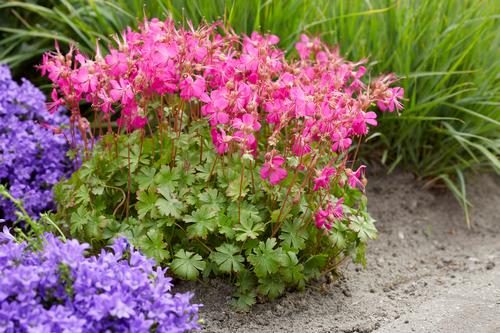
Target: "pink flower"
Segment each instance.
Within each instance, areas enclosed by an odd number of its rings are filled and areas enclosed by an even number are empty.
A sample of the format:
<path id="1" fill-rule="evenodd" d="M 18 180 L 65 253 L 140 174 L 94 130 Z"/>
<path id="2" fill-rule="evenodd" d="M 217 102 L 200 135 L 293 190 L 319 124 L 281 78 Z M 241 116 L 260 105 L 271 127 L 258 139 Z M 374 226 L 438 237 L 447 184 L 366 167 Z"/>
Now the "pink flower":
<path id="1" fill-rule="evenodd" d="M 74 85 L 77 86 L 81 92 L 87 93 L 95 91 L 97 86 L 97 79 L 95 75 L 89 74 L 89 70 L 85 67 L 81 67 L 76 73 L 76 74 L 73 78 Z"/>
<path id="2" fill-rule="evenodd" d="M 241 118 L 237 118 L 233 119 L 232 123 L 232 127 L 238 129 L 233 135 L 235 139 L 243 145 L 243 150 L 247 150 L 254 151 L 257 147 L 257 143 L 255 137 L 253 133 L 260 130 L 261 125 L 253 115 L 249 114 L 244 114 Z"/>
<path id="3" fill-rule="evenodd" d="M 47 107 L 48 111 L 52 114 L 56 111 L 58 110 L 59 106 L 64 105 L 65 103 L 64 99 L 58 97 L 58 95 L 56 90 L 55 87 L 52 91 L 51 96 L 52 102 L 47 103 Z"/>
<path id="4" fill-rule="evenodd" d="M 226 88 L 220 88 L 212 91 L 209 97 L 209 102 L 201 107 L 201 111 L 203 115 L 209 118 L 209 122 L 211 126 L 215 126 L 219 124 L 227 124 L 229 121 L 229 116 L 226 111 L 229 104 L 226 98 L 227 90 Z"/>
<path id="5" fill-rule="evenodd" d="M 297 116 L 300 117 L 309 116 L 313 116 L 315 112 L 315 106 L 312 101 L 312 97 L 306 94 L 304 90 L 298 87 L 295 87 L 290 90 L 290 95 L 292 99 L 295 104 L 295 111 Z"/>
<path id="6" fill-rule="evenodd" d="M 330 230 L 335 222 L 343 218 L 343 212 L 342 205 L 345 199 L 341 198 L 336 202 L 335 207 L 330 201 L 328 204 L 326 209 L 319 209 L 315 216 L 315 224 L 318 229 L 324 228 Z"/>
<path id="7" fill-rule="evenodd" d="M 357 72 L 352 71 L 353 82 L 350 84 L 349 89 L 356 90 L 354 91 L 361 89 L 365 87 L 365 85 L 360 79 L 365 73 L 366 72 L 366 68 L 364 66 L 360 66 Z"/>
<path id="8" fill-rule="evenodd" d="M 320 188 L 324 188 L 325 189 L 329 188 L 330 178 L 334 173 L 335 175 L 335 168 L 330 167 L 326 167 L 318 174 L 320 175 L 313 180 L 315 184 L 313 190 L 316 191 Z"/>
<path id="9" fill-rule="evenodd" d="M 128 71 L 128 60 L 126 55 L 125 54 L 114 49 L 110 50 L 110 54 L 105 56 L 105 62 L 110 68 L 110 72 L 113 76 L 118 77 L 119 77 Z"/>
<path id="10" fill-rule="evenodd" d="M 346 174 L 348 178 L 348 185 L 353 188 L 358 188 L 362 191 L 364 191 L 364 185 L 361 179 L 362 174 L 366 168 L 366 166 L 365 165 L 361 165 L 356 171 L 354 171 L 350 169 L 346 169 Z"/>
<path id="11" fill-rule="evenodd" d="M 113 100 L 110 96 L 108 96 L 105 89 L 101 89 L 98 93 L 97 95 L 100 100 L 100 104 L 99 105 L 100 109 L 106 113 L 110 112 L 112 110 L 112 106 Z"/>
<path id="12" fill-rule="evenodd" d="M 353 140 L 348 137 L 347 138 L 347 133 L 346 129 L 342 127 L 341 129 L 332 135 L 333 144 L 332 147 L 332 151 L 336 152 L 339 151 L 344 151 L 348 149 L 351 145 Z"/>
<path id="13" fill-rule="evenodd" d="M 131 126 L 134 130 L 135 129 L 143 128 L 146 124 L 147 122 L 147 118 L 142 116 L 135 116 L 132 120 L 131 122 Z"/>
<path id="14" fill-rule="evenodd" d="M 110 96 L 114 102 L 121 101 L 122 104 L 125 104 L 130 101 L 134 99 L 134 94 L 132 90 L 132 87 L 128 84 L 130 83 L 126 81 L 122 78 L 121 77 L 118 83 L 116 80 L 111 80 L 110 83 L 112 87 L 112 88 L 109 93 Z"/>
<path id="15" fill-rule="evenodd" d="M 264 164 L 260 171 L 261 177 L 263 179 L 269 179 L 270 184 L 275 185 L 287 177 L 288 173 L 284 168 L 281 168 L 281 165 L 284 164 L 285 160 L 284 158 L 278 155 L 271 158 L 272 159 Z"/>
<path id="16" fill-rule="evenodd" d="M 386 111 L 393 112 L 395 109 L 400 110 L 404 107 L 398 99 L 402 99 L 404 95 L 404 89 L 400 87 L 396 87 L 394 88 L 388 88 L 384 95 L 384 98 L 378 101 L 377 104 L 378 108 L 382 111 Z"/>
<path id="17" fill-rule="evenodd" d="M 251 114 L 245 114 L 240 118 L 235 118 L 232 122 L 232 126 L 237 129 L 244 132 L 245 133 L 250 133 L 255 131 L 259 131 L 261 127 L 261 125 L 255 117 Z"/>
<path id="18" fill-rule="evenodd" d="M 211 132 L 212 140 L 218 154 L 221 155 L 225 154 L 228 150 L 229 146 L 229 143 L 231 139 L 230 137 L 226 135 L 225 131 L 221 129 L 220 132 L 215 128 L 212 128 Z"/>
<path id="19" fill-rule="evenodd" d="M 155 51 L 155 58 L 158 64 L 162 64 L 167 63 L 169 59 L 176 57 L 178 54 L 178 47 L 175 43 L 167 44 L 161 43 L 163 44 L 158 45 Z"/>
<path id="20" fill-rule="evenodd" d="M 298 136 L 295 140 L 292 146 L 292 151 L 295 155 L 300 157 L 301 156 L 305 155 L 311 152 L 311 147 L 309 143 L 307 143 L 307 139 L 302 136 Z"/>
<path id="21" fill-rule="evenodd" d="M 195 80 L 189 76 L 181 82 L 179 86 L 180 90 L 180 97 L 186 100 L 189 100 L 194 97 L 206 103 L 210 102 L 211 100 L 206 92 L 206 85 L 204 77 L 199 77 Z"/>
<path id="22" fill-rule="evenodd" d="M 244 83 L 240 82 L 235 92 L 231 94 L 232 99 L 231 101 L 231 105 L 234 105 L 234 110 L 239 111 L 244 110 L 248 103 L 250 99 L 251 93 L 252 95 L 252 90 L 249 85 L 248 85 Z"/>
<path id="23" fill-rule="evenodd" d="M 377 114 L 373 112 L 366 112 L 360 111 L 357 115 L 355 119 L 352 124 L 353 131 L 357 134 L 360 135 L 366 135 L 368 132 L 367 124 L 375 126 L 377 125 L 376 117 L 377 119 Z"/>
<path id="24" fill-rule="evenodd" d="M 328 217 L 329 213 L 327 210 L 319 209 L 316 214 L 315 217 L 315 224 L 318 229 L 322 229 L 324 227 L 329 230 L 330 230 L 332 226 L 330 225 L 332 224 L 328 223 Z"/>
<path id="25" fill-rule="evenodd" d="M 307 35 L 302 34 L 300 37 L 301 42 L 296 42 L 295 47 L 302 61 L 308 58 L 309 58 L 311 51 L 312 42 L 311 44 L 309 38 Z"/>

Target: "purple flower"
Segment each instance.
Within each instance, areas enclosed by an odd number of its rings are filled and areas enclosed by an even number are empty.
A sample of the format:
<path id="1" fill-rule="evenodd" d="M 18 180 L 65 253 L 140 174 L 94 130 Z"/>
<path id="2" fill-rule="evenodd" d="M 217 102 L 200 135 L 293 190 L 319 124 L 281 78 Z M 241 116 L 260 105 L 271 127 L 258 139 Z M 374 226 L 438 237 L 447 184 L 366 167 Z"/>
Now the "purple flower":
<path id="1" fill-rule="evenodd" d="M 15 198 L 23 200 L 24 207 L 31 216 L 36 219 L 39 213 L 54 209 L 52 186 L 62 178 L 69 175 L 74 169 L 70 161 L 66 156 L 69 147 L 63 133 L 56 135 L 51 129 L 62 124 L 69 124 L 69 117 L 59 114 L 51 115 L 47 110 L 43 93 L 24 78 L 20 84 L 12 80 L 11 74 L 7 66 L 0 66 L 0 183 L 4 184 Z M 0 198 L 0 218 L 8 222 L 16 221 L 14 205 L 9 201 Z"/>
<path id="2" fill-rule="evenodd" d="M 123 238 L 118 238 L 107 252 L 103 250 L 99 256 L 85 256 L 89 245 L 70 240 L 64 243 L 51 234 L 44 234 L 45 241 L 41 251 L 33 251 L 25 242 L 17 244 L 7 230 L 0 234 L 0 332 L 107 332 L 182 332 L 199 329 L 198 318 L 199 305 L 190 303 L 192 294 L 171 294 L 171 279 L 165 275 L 166 270 L 155 266 L 153 261 L 145 257 L 137 251 Z"/>

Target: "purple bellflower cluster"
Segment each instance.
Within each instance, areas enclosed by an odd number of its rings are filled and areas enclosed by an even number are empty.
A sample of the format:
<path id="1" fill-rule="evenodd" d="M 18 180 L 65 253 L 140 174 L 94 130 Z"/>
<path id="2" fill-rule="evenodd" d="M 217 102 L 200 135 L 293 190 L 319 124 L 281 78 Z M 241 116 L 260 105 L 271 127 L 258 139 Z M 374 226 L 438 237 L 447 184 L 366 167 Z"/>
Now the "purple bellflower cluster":
<path id="1" fill-rule="evenodd" d="M 153 261 L 134 249 L 125 238 L 117 238 L 109 251 L 104 250 L 97 256 L 85 256 L 85 251 L 89 248 L 89 244 L 80 244 L 76 239 L 63 242 L 51 234 L 44 234 L 43 248 L 39 251 L 32 250 L 27 243 L 17 243 L 5 228 L 0 235 L 0 332 L 16 333 L 21 332 L 180 332 L 199 329 L 198 309 L 201 305 L 190 303 L 192 293 L 178 294 L 171 294 L 171 279 L 165 275 L 166 270 L 155 266 Z"/>
<path id="2" fill-rule="evenodd" d="M 21 85 L 14 81 L 7 66 L 0 66 L 0 181 L 16 199 L 21 199 L 27 211 L 35 220 L 40 212 L 54 209 L 52 186 L 74 169 L 70 160 L 67 156 L 69 145 L 64 133 L 58 126 L 70 123 L 67 115 L 59 113 L 52 115 L 47 110 L 44 94 L 27 80 L 23 79 Z M 10 222 L 16 221 L 14 205 L 9 201 L 0 198 L 0 218 Z"/>

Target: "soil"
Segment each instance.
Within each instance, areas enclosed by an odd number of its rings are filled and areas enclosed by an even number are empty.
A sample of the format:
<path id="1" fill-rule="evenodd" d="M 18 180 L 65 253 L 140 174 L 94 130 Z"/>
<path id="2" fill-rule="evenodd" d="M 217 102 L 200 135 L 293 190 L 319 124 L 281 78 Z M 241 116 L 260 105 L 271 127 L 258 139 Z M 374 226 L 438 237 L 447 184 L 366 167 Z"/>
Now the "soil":
<path id="1" fill-rule="evenodd" d="M 399 172 L 388 176 L 383 171 L 369 176 L 368 193 L 370 214 L 378 221 L 379 238 L 368 245 L 367 252 L 367 265 L 365 269 L 351 263 L 341 266 L 338 278 L 319 281 L 303 292 L 290 292 L 275 301 L 256 305 L 247 313 L 237 312 L 231 306 L 231 287 L 218 279 L 203 283 L 182 285 L 181 289 L 194 289 L 196 302 L 204 304 L 201 313 L 205 323 L 204 332 L 366 332 L 500 332 L 500 177 L 493 175 L 477 175 L 468 178 L 468 196 L 474 206 L 471 212 L 473 225 L 471 231 L 466 226 L 463 211 L 448 191 L 426 190 L 411 175 Z"/>

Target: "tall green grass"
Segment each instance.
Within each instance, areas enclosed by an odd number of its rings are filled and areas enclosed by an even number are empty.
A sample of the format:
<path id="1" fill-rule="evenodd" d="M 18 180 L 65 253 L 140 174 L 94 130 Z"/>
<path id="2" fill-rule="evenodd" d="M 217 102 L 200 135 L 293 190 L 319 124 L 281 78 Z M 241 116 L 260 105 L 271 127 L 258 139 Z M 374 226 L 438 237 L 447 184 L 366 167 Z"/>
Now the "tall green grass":
<path id="1" fill-rule="evenodd" d="M 400 164 L 430 182 L 441 181 L 451 189 L 464 208 L 468 217 L 464 171 L 491 170 L 500 174 L 500 48 L 500 3 L 495 0 L 399 0 L 310 0 L 155 0 L 117 0 L 5 1 L 0 1 L 0 61 L 9 63 L 18 75 L 24 75 L 45 51 L 52 48 L 55 37 L 64 45 L 74 40 L 84 52 L 90 53 L 98 39 L 104 44 L 110 43 L 110 35 L 128 26 L 135 26 L 141 17 L 163 17 L 169 13 L 182 23 L 188 19 L 198 24 L 203 18 L 209 21 L 221 19 L 237 31 L 249 33 L 254 30 L 274 33 L 281 37 L 281 46 L 293 52 L 293 44 L 302 32 L 319 35 L 326 41 L 340 45 L 342 52 L 350 59 L 368 58 L 374 75 L 384 72 L 394 72 L 402 78 L 400 84 L 405 88 L 407 100 L 402 116 L 384 115 L 376 132 L 367 139 L 372 140 L 370 156 L 376 155 L 392 170 Z"/>

